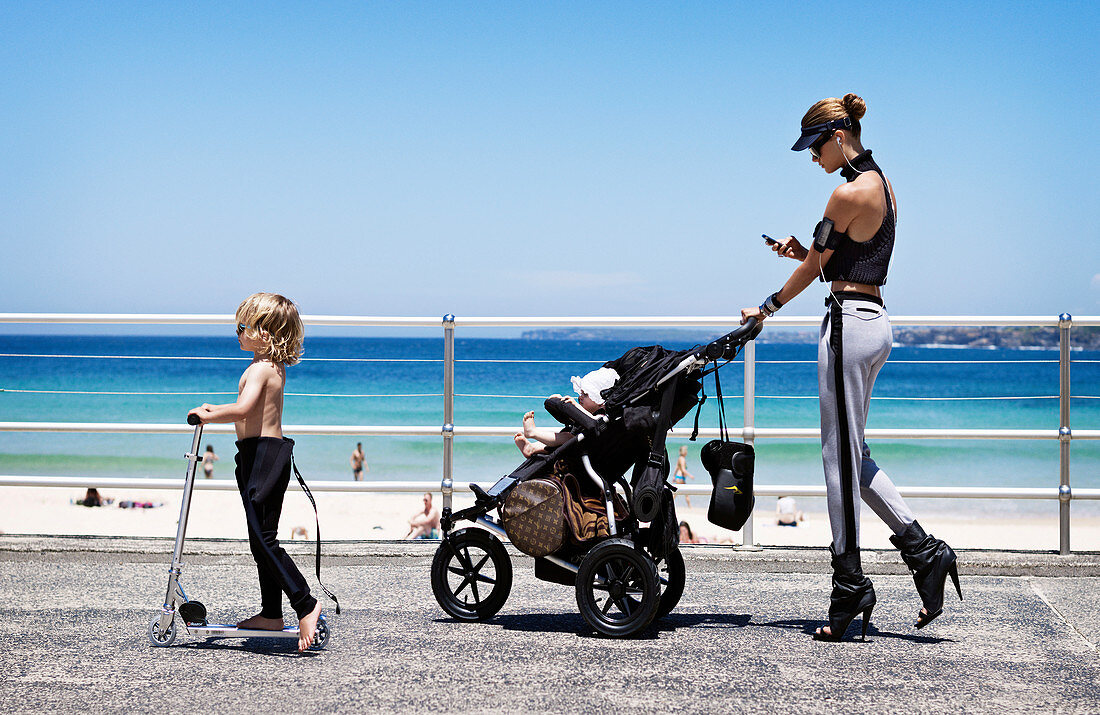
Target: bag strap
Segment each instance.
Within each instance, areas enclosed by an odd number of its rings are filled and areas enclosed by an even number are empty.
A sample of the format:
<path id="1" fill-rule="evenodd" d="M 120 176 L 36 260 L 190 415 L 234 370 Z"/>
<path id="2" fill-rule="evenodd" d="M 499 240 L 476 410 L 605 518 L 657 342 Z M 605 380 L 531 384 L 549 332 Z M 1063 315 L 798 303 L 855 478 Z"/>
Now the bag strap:
<path id="1" fill-rule="evenodd" d="M 657 427 L 651 445 L 651 451 L 648 462 L 650 467 L 660 467 L 668 457 L 665 448 L 668 430 L 671 422 L 671 414 L 675 398 L 677 386 L 674 384 L 666 386 L 662 397 L 657 420 Z"/>
<path id="2" fill-rule="evenodd" d="M 701 390 L 701 398 L 698 404 L 694 420 L 693 430 L 689 439 L 692 442 L 696 441 L 699 431 L 699 425 L 701 409 L 708 398 L 705 391 L 705 380 L 700 380 Z"/>
<path id="3" fill-rule="evenodd" d="M 724 407 L 724 401 L 720 381 L 719 371 L 716 370 L 714 373 L 719 422 L 720 436 L 723 442 L 730 442 L 729 438 Z"/>
<path id="4" fill-rule="evenodd" d="M 336 610 L 336 614 L 340 615 L 341 611 L 337 597 L 325 586 L 321 580 L 321 545 L 319 529 L 319 517 L 315 500 L 299 471 L 292 456 L 291 463 L 295 475 L 301 487 L 309 499 L 313 507 L 315 513 L 316 533 L 316 573 L 319 585 L 326 595 L 334 602 Z"/>

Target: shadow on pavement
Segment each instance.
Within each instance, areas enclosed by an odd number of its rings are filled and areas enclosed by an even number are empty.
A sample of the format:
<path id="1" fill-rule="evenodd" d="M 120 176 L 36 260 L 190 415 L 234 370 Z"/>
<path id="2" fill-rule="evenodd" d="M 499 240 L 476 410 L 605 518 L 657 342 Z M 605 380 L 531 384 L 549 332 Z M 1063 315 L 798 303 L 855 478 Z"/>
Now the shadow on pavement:
<path id="1" fill-rule="evenodd" d="M 281 638 L 252 637 L 254 638 L 210 638 L 182 643 L 175 647 L 197 650 L 210 650 L 237 651 L 282 658 L 316 657 L 320 652 L 312 649 L 299 654 L 297 648 L 297 641 Z"/>
<path id="2" fill-rule="evenodd" d="M 764 627 L 799 630 L 811 637 L 817 628 L 828 624 L 827 619 L 790 619 L 748 624 L 754 627 Z M 913 634 L 905 634 L 879 630 L 873 622 L 869 625 L 867 634 L 868 642 L 875 636 L 895 639 L 918 643 L 936 644 L 946 642 L 956 642 L 952 639 Z M 845 642 L 852 640 L 860 643 L 858 633 L 861 623 L 858 618 L 850 624 L 846 634 Z"/>

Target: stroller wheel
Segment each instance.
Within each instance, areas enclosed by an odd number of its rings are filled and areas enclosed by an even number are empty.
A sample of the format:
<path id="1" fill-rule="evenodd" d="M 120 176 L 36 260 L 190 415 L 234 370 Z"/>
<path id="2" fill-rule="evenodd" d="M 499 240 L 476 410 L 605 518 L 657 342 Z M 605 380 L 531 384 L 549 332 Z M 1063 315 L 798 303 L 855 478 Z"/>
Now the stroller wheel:
<path id="1" fill-rule="evenodd" d="M 509 594 L 512 582 L 512 568 L 510 559 L 502 543 L 487 531 L 477 528 L 468 528 L 457 532 L 440 544 L 432 563 L 431 578 L 433 592 L 442 609 L 460 621 L 478 621 L 490 618 L 502 608 Z"/>
<path id="2" fill-rule="evenodd" d="M 645 628 L 654 619 L 661 601 L 655 565 L 650 557 L 627 541 L 616 539 L 603 542 L 593 548 L 582 560 L 577 576 L 576 591 L 578 606 L 585 621 L 598 632 L 607 636 L 620 637 L 633 635 Z"/>
<path id="3" fill-rule="evenodd" d="M 671 613 L 682 597 L 686 581 L 686 571 L 684 559 L 679 549 L 672 549 L 657 565 L 660 593 L 659 604 L 655 618 L 663 618 Z"/>

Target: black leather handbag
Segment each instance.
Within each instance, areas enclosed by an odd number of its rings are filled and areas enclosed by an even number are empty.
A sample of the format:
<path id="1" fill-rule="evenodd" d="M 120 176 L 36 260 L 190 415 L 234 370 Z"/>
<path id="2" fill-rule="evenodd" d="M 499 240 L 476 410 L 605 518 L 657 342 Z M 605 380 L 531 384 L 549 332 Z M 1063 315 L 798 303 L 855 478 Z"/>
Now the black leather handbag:
<path id="1" fill-rule="evenodd" d="M 715 525 L 735 531 L 741 529 L 751 514 L 755 500 L 753 493 L 753 480 L 755 457 L 754 448 L 750 445 L 729 440 L 718 373 L 715 373 L 721 439 L 713 440 L 703 446 L 700 456 L 701 463 L 711 476 L 713 487 L 708 513 L 708 520 Z"/>

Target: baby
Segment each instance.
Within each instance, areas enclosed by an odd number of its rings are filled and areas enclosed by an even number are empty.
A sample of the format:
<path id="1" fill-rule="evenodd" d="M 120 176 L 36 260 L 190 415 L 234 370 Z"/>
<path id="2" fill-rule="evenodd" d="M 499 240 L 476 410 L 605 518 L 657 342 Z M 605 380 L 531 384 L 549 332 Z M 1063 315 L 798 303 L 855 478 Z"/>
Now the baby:
<path id="1" fill-rule="evenodd" d="M 604 367 L 588 373 L 582 377 L 572 376 L 571 381 L 578 398 L 556 394 L 550 396 L 551 399 L 558 399 L 564 402 L 574 404 L 591 416 L 602 412 L 604 404 L 603 391 L 613 386 L 620 376 L 615 370 Z M 514 435 L 514 441 L 524 457 L 528 457 L 562 445 L 574 435 L 571 431 L 536 427 L 534 419 L 534 411 L 528 411 L 522 419 L 523 431 Z"/>

